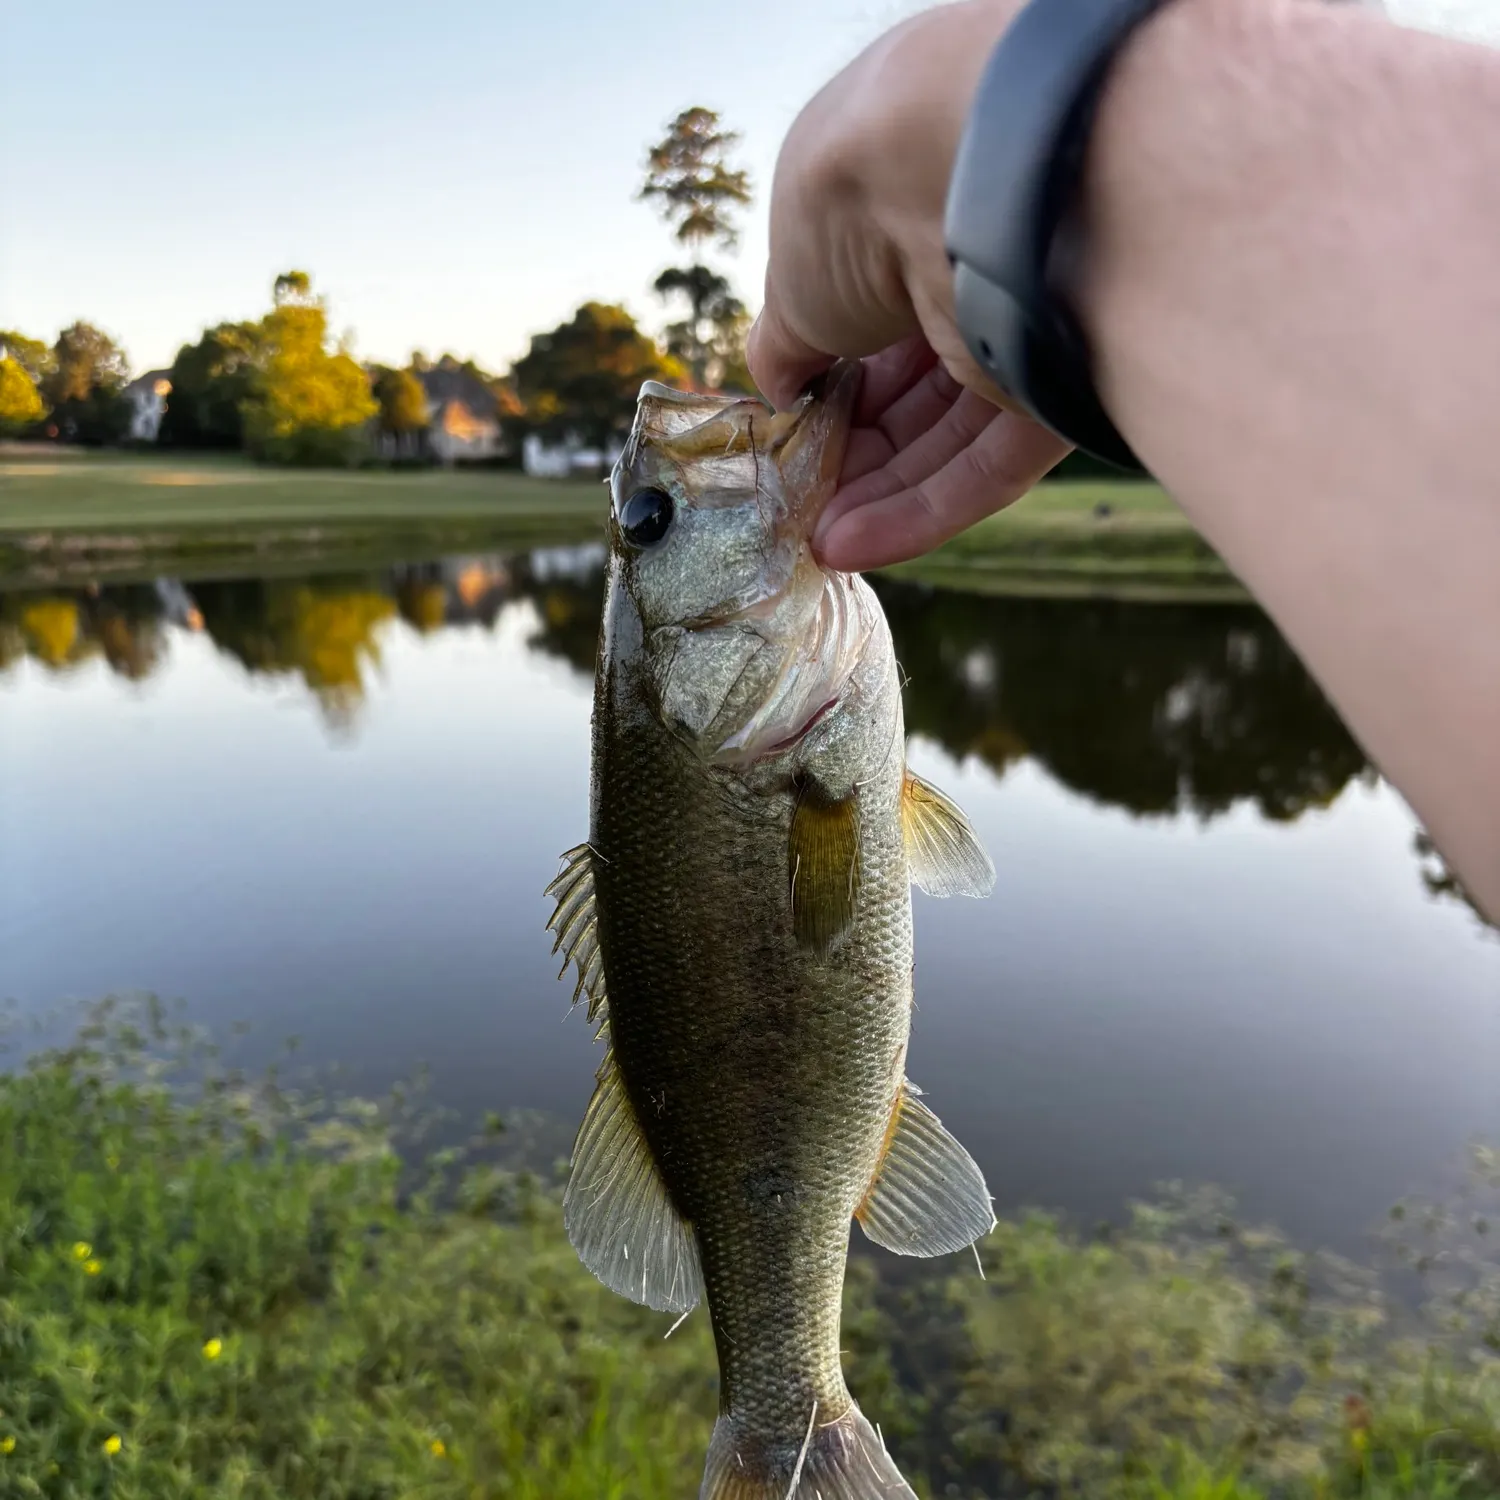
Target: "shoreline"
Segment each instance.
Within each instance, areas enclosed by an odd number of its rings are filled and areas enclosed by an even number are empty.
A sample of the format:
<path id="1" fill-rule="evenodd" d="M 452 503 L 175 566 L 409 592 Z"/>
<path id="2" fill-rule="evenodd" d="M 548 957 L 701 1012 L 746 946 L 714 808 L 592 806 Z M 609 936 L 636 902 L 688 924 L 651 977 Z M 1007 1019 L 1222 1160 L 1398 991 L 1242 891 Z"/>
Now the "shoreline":
<path id="1" fill-rule="evenodd" d="M 605 502 L 598 481 L 536 480 L 506 469 L 435 471 L 294 471 L 254 467 L 240 458 L 67 454 L 18 457 L 0 450 L 0 588 L 25 590 L 145 581 L 163 575 L 194 579 L 435 559 L 447 555 L 573 544 L 601 538 Z M 999 596 L 1112 599 L 1131 602 L 1244 603 L 1249 597 L 1158 486 L 1126 480 L 1052 481 L 924 558 L 879 572 L 914 583 Z"/>

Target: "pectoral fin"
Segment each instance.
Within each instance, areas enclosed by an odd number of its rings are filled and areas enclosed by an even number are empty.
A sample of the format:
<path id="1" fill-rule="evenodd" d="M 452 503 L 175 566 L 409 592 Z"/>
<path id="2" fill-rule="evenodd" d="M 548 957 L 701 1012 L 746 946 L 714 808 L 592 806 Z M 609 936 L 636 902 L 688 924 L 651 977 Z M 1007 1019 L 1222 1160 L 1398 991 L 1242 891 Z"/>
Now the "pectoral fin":
<path id="1" fill-rule="evenodd" d="M 675 1209 L 635 1115 L 610 1048 L 597 1074 L 597 1084 L 575 1142 L 571 1172 L 563 1201 L 565 1229 L 583 1264 L 606 1286 L 629 1299 L 660 1311 L 684 1313 L 697 1304 L 702 1294 L 702 1276 L 692 1231 Z"/>
<path id="2" fill-rule="evenodd" d="M 589 1020 L 603 1019 L 607 1013 L 602 954 L 599 949 L 591 847 L 586 843 L 564 854 L 564 869 L 547 887 L 544 894 L 556 896 L 556 907 L 546 927 L 556 933 L 553 952 L 563 951 L 563 962 L 558 978 L 562 977 L 570 964 L 575 964 L 578 977 L 573 996 L 574 1005 L 587 994 Z"/>
<path id="3" fill-rule="evenodd" d="M 956 894 L 980 896 L 990 895 L 995 883 L 995 869 L 966 816 L 951 799 L 908 769 L 905 774 L 901 801 L 904 841 L 913 882 L 930 895 L 944 897 Z"/>
<path id="4" fill-rule="evenodd" d="M 911 1083 L 904 1083 L 894 1110 L 886 1148 L 867 1193 L 855 1216 L 869 1239 L 899 1254 L 929 1257 L 961 1250 L 990 1232 L 996 1221 L 987 1187 L 976 1163 L 917 1096 Z"/>
<path id="5" fill-rule="evenodd" d="M 853 794 L 834 803 L 822 800 L 809 788 L 800 797 L 791 822 L 788 864 L 793 930 L 799 944 L 826 953 L 853 923 L 860 883 L 858 798 Z"/>

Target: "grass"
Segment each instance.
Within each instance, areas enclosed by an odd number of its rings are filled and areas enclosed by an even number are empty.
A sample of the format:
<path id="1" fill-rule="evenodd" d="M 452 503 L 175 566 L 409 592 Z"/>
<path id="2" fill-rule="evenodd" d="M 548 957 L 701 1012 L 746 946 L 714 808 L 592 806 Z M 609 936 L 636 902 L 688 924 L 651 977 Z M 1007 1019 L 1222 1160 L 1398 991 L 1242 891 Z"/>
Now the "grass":
<path id="1" fill-rule="evenodd" d="M 342 566 L 451 552 L 581 540 L 598 535 L 606 501 L 599 483 L 534 480 L 513 471 L 290 471 L 251 467 L 241 459 L 24 455 L 0 453 L 0 582 L 48 583 L 138 579 L 167 570 L 198 576 L 298 559 Z M 928 557 L 890 571 L 917 581 L 981 592 L 1111 595 L 1119 598 L 1243 599 L 1243 592 L 1165 494 L 1155 485 L 1096 479 L 1053 483 L 972 529 Z"/>
<path id="2" fill-rule="evenodd" d="M 135 581 L 166 571 L 200 578 L 293 562 L 344 567 L 473 551 L 598 538 L 607 503 L 600 483 L 533 480 L 512 471 L 289 471 L 252 466 L 237 457 L 178 459 L 158 456 L 20 456 L 0 453 L 0 584 Z"/>
<path id="3" fill-rule="evenodd" d="M 582 1270 L 562 1234 L 556 1183 L 497 1171 L 480 1134 L 465 1152 L 402 1160 L 389 1143 L 410 1136 L 410 1107 L 306 1095 L 227 1073 L 156 1008 L 108 1004 L 96 1009 L 74 1041 L 0 1078 L 0 1495 L 56 1497 L 381 1500 L 385 1497 L 666 1500 L 695 1493 L 714 1408 L 714 1356 L 701 1313 L 664 1340 L 669 1321 L 607 1293 Z M 1043 1215 L 1004 1220 L 983 1247 L 987 1281 L 957 1261 L 896 1279 L 864 1256 L 851 1263 L 844 1338 L 851 1383 L 922 1495 L 1180 1500 L 1472 1500 L 1500 1494 L 1500 1304 L 1487 1271 L 1445 1301 L 1443 1318 L 1400 1340 L 1372 1279 L 1232 1223 L 1217 1200 L 1178 1198 L 1144 1209 L 1108 1237 L 1082 1237 Z"/>
<path id="4" fill-rule="evenodd" d="M 892 576 L 965 591 L 1064 597 L 1071 595 L 1188 602 L 1244 601 L 1246 593 L 1163 490 L 1154 484 L 1120 480 L 1047 482 L 1015 504 L 968 529 L 932 554 L 889 570 Z"/>

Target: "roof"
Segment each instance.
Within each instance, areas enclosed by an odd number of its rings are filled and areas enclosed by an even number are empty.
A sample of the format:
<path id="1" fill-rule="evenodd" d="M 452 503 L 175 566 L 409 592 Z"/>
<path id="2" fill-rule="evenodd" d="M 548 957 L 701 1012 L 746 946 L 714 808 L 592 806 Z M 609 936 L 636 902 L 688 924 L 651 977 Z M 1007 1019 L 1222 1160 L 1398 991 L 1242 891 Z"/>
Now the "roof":
<path id="1" fill-rule="evenodd" d="M 438 412 L 454 401 L 461 402 L 475 417 L 492 418 L 498 413 L 496 398 L 486 383 L 460 367 L 448 365 L 444 362 L 429 369 L 416 372 L 432 409 Z"/>

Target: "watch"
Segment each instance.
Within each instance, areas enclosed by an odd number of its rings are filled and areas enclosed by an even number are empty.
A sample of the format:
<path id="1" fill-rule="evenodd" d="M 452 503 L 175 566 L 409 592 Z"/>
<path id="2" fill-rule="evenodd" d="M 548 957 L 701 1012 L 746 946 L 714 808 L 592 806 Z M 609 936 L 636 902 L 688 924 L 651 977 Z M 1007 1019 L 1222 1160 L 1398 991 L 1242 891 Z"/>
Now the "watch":
<path id="1" fill-rule="evenodd" d="M 1137 475 L 1148 473 L 1104 409 L 1093 380 L 1091 356 L 1082 327 L 1048 275 L 1061 228 L 1075 200 L 1094 117 L 1108 69 L 1131 32 L 1166 0 L 1029 0 L 992 52 L 972 104 L 950 179 L 944 235 L 953 272 L 956 321 L 971 354 L 1011 403 L 1084 452 Z"/>

